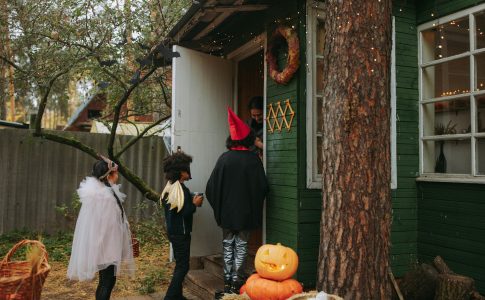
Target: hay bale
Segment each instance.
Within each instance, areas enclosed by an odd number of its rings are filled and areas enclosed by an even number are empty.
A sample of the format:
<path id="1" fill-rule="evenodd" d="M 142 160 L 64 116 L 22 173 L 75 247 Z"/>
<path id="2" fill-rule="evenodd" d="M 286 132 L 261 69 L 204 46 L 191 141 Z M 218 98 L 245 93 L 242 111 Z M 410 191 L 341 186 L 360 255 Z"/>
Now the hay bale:
<path id="1" fill-rule="evenodd" d="M 309 291 L 311 292 L 302 293 L 294 295 L 291 297 L 286 300 L 307 300 L 314 299 L 317 297 L 318 293 L 317 291 Z M 336 295 L 328 294 L 326 294 L 327 298 L 327 300 L 344 300 L 344 299 Z"/>
<path id="2" fill-rule="evenodd" d="M 245 293 L 241 295 L 235 294 L 225 293 L 221 299 L 222 300 L 251 300 L 247 294 Z"/>

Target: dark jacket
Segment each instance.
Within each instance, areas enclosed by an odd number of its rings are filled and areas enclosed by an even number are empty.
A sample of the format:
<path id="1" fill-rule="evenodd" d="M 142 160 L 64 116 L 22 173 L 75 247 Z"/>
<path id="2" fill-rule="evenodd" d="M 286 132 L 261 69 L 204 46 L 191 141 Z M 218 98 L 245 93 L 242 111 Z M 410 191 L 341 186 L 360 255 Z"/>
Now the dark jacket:
<path id="1" fill-rule="evenodd" d="M 182 183 L 181 183 L 184 193 L 184 204 L 182 209 L 177 213 L 177 208 L 170 210 L 170 205 L 166 201 L 166 197 L 163 201 L 163 204 L 165 212 L 165 217 L 168 235 L 190 234 L 192 230 L 193 217 L 196 207 L 192 202 L 192 198 L 190 194 L 190 190 Z"/>
<path id="2" fill-rule="evenodd" d="M 263 202 L 268 191 L 268 185 L 264 169 L 261 161 L 257 155 L 249 151 L 242 151 L 232 150 L 224 153 L 220 156 L 212 173 L 206 187 L 206 196 L 208 201 L 214 210 L 214 214 L 217 224 L 224 229 L 239 230 L 249 230 L 260 228 L 262 224 L 262 220 Z"/>

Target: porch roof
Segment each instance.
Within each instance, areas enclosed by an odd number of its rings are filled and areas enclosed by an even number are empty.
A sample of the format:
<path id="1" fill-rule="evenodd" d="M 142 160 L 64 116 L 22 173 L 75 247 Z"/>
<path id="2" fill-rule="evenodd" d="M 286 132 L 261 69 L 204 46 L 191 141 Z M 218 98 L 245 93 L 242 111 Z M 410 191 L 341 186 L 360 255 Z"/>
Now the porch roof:
<path id="1" fill-rule="evenodd" d="M 264 21 L 270 9 L 277 5 L 277 1 L 273 0 L 203 0 L 199 1 L 195 1 L 186 13 L 180 20 L 171 30 L 168 35 L 166 43 L 171 45 L 176 44 L 195 50 L 219 56 L 225 55 L 229 53 L 261 33 L 264 29 Z"/>

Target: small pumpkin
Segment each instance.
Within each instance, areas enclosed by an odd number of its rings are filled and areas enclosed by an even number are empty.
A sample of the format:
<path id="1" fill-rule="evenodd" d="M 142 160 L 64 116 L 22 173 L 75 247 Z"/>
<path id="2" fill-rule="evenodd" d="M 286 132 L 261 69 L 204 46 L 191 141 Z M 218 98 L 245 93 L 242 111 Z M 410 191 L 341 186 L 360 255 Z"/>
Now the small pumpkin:
<path id="1" fill-rule="evenodd" d="M 289 279 L 282 281 L 276 281 L 263 278 L 257 274 L 253 274 L 247 279 L 245 286 L 245 291 L 251 300 L 285 300 L 293 295 L 301 293 L 303 289 L 300 283 L 293 279 Z"/>
<path id="2" fill-rule="evenodd" d="M 283 246 L 279 242 L 277 245 L 269 244 L 261 246 L 258 250 L 255 257 L 255 268 L 258 274 L 263 278 L 281 281 L 291 278 L 298 268 L 298 257 L 293 249 Z"/>

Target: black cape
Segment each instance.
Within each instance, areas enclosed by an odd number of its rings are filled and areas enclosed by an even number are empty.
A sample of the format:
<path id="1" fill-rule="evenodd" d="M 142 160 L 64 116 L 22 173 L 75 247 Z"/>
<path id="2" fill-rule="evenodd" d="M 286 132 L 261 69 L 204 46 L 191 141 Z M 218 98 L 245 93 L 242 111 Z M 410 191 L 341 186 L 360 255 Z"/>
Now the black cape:
<path id="1" fill-rule="evenodd" d="M 206 196 L 214 211 L 214 214 L 217 224 L 224 229 L 239 230 L 249 230 L 261 228 L 262 222 L 263 202 L 268 190 L 268 183 L 262 163 L 258 156 L 252 152 L 231 150 L 224 153 L 220 156 L 212 173 L 206 187 Z"/>

